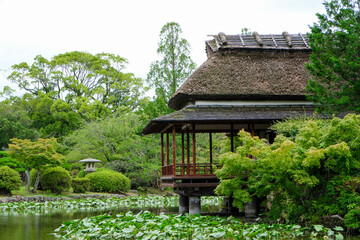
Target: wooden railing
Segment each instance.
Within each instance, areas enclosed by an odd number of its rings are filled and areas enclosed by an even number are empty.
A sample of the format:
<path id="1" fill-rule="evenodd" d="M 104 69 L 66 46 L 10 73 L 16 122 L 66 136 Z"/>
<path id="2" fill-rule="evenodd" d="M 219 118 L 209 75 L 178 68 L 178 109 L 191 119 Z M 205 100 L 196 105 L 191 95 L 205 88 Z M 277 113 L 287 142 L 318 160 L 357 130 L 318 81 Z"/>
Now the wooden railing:
<path id="1" fill-rule="evenodd" d="M 169 165 L 165 166 L 162 167 L 162 175 L 165 176 L 185 176 L 190 175 L 194 176 L 195 175 L 200 175 L 204 176 L 209 175 L 213 175 L 215 174 L 215 170 L 220 168 L 221 166 L 220 164 L 216 163 L 211 163 L 213 164 L 207 163 L 196 163 L 195 165 L 191 164 L 176 164 L 176 171 L 174 175 L 174 169 L 173 165 Z"/>

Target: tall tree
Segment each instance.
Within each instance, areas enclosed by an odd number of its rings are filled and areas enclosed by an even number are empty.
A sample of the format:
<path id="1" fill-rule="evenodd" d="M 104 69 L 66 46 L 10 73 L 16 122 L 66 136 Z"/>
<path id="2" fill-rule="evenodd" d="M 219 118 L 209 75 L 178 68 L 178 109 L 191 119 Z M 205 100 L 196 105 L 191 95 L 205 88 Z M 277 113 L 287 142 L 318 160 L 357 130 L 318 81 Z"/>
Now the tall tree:
<path id="1" fill-rule="evenodd" d="M 30 192 L 30 170 L 35 168 L 38 172 L 37 178 L 32 192 L 36 192 L 38 185 L 40 180 L 41 174 L 45 167 L 60 165 L 64 157 L 55 150 L 56 138 L 48 139 L 38 139 L 37 141 L 33 142 L 28 139 L 23 140 L 14 138 L 10 140 L 12 142 L 9 146 L 8 152 L 9 156 L 19 161 L 24 163 L 26 166 L 27 183 L 26 188 Z"/>
<path id="2" fill-rule="evenodd" d="M 12 82 L 17 83 L 19 87 L 37 96 L 41 94 L 46 95 L 54 99 L 60 99 L 70 104 L 72 108 L 82 114 L 90 105 L 90 110 L 94 112 L 98 111 L 97 115 L 102 115 L 104 111 L 104 107 L 113 112 L 124 108 L 132 110 L 136 108 L 139 98 L 142 93 L 142 80 L 136 77 L 131 73 L 123 73 L 127 60 L 117 55 L 106 53 L 102 53 L 94 55 L 84 52 L 74 51 L 54 56 L 51 61 L 39 55 L 34 59 L 34 63 L 30 65 L 24 62 L 11 67 L 13 71 L 8 78 Z"/>
<path id="3" fill-rule="evenodd" d="M 360 0 L 331 0 L 324 3 L 326 14 L 317 14 L 318 20 L 311 28 L 311 34 L 309 34 L 309 40 L 312 51 L 310 58 L 311 63 L 307 64 L 307 68 L 310 72 L 312 76 L 308 84 L 307 89 L 309 92 L 308 99 L 319 104 L 319 110 L 330 112 L 340 112 L 348 110 L 353 111 L 360 112 L 360 29 Z"/>
<path id="4" fill-rule="evenodd" d="M 166 103 L 176 90 L 190 75 L 196 67 L 195 63 L 191 59 L 189 55 L 190 53 L 190 46 L 188 42 L 181 37 L 182 31 L 179 24 L 171 21 L 163 26 L 160 32 L 160 40 L 158 44 L 157 52 L 162 58 L 161 60 L 153 62 L 150 67 L 150 71 L 147 76 L 147 80 L 151 86 L 155 88 L 157 97 L 159 97 Z"/>
<path id="5" fill-rule="evenodd" d="M 32 126 L 32 122 L 26 111 L 20 107 L 16 105 L 12 104 L 10 100 L 6 100 L 1 102 L 0 103 L 0 150 L 3 150 L 7 148 L 11 138 L 17 138 L 24 139 L 26 138 L 34 140 L 38 137 L 38 133 Z"/>

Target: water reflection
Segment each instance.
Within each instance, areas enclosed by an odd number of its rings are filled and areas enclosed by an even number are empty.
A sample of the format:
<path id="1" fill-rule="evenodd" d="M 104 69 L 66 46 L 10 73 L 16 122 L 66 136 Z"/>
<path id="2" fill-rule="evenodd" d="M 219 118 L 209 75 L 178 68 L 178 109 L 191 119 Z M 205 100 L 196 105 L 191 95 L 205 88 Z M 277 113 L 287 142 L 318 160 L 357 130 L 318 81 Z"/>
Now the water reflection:
<path id="1" fill-rule="evenodd" d="M 84 209 L 76 211 L 73 209 L 65 210 L 67 209 L 55 209 L 46 213 L 19 215 L 20 214 L 0 213 L 0 240 L 47 240 L 56 239 L 52 234 L 55 229 L 61 226 L 62 223 L 68 221 L 109 213 L 113 215 L 120 213 L 131 211 L 135 213 L 145 210 L 158 214 L 162 212 L 166 214 L 178 214 L 178 207 L 169 207 L 163 208 L 149 208 L 145 209 L 133 208 L 119 208 L 95 209 L 97 210 L 89 209 Z M 202 212 L 219 212 L 219 207 L 217 206 L 202 206 Z"/>

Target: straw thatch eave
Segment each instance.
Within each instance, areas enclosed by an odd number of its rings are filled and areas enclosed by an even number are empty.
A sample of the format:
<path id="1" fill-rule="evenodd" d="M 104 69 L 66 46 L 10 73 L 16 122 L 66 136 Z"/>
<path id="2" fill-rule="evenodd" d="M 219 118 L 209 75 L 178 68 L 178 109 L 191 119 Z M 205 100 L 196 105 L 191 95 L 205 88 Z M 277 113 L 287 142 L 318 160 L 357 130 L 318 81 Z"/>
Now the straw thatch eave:
<path id="1" fill-rule="evenodd" d="M 300 100 L 305 99 L 306 87 L 309 74 L 305 67 L 305 63 L 309 61 L 310 49 L 295 49 L 291 50 L 277 49 L 222 49 L 215 52 L 209 57 L 205 63 L 200 66 L 176 92 L 169 101 L 169 107 L 178 111 L 190 102 L 198 100 Z"/>

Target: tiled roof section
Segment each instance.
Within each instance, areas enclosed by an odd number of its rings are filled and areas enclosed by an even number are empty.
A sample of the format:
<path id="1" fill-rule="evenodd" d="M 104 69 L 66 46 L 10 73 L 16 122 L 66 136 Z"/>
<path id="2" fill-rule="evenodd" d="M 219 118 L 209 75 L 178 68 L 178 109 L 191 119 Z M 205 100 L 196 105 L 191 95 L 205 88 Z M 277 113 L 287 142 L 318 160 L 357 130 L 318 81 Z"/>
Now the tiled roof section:
<path id="1" fill-rule="evenodd" d="M 215 52 L 219 50 L 232 49 L 240 49 L 244 48 L 253 49 L 291 49 L 310 49 L 308 39 L 306 34 L 300 34 L 302 33 L 295 34 L 291 34 L 284 32 L 281 34 L 267 34 L 261 35 L 256 32 L 252 34 L 248 35 L 235 34 L 237 35 L 227 35 L 224 33 L 220 33 L 217 35 L 210 35 L 214 39 L 206 41 L 211 50 Z"/>
<path id="2" fill-rule="evenodd" d="M 305 116 L 312 116 L 314 113 L 314 106 L 310 105 L 283 105 L 279 106 L 275 105 L 231 106 L 220 106 L 222 105 L 212 106 L 203 105 L 201 106 L 191 106 L 164 116 L 154 119 L 144 128 L 142 133 L 145 134 L 160 133 L 167 125 L 174 123 L 224 123 L 228 122 L 237 123 L 256 121 L 262 121 L 267 122 Z"/>

